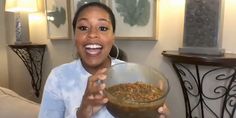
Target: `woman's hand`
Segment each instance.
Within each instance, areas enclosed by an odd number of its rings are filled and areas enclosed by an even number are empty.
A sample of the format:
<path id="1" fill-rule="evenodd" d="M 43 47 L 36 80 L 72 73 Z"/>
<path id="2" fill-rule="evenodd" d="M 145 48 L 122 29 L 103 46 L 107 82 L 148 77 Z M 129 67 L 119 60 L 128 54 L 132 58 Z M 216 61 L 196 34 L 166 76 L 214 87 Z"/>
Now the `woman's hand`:
<path id="1" fill-rule="evenodd" d="M 105 88 L 105 84 L 102 82 L 107 78 L 106 71 L 107 73 L 107 69 L 105 68 L 98 70 L 95 74 L 89 77 L 86 90 L 85 89 L 85 94 L 84 94 L 82 102 L 80 108 L 77 112 L 77 117 L 79 116 L 83 118 L 89 118 L 94 114 L 100 110 L 103 106 L 104 104 L 108 102 L 108 99 L 104 96 L 103 91 Z"/>
<path id="2" fill-rule="evenodd" d="M 159 118 L 168 118 L 169 114 L 169 110 L 166 105 L 165 103 L 162 107 L 158 108 L 158 113 L 160 114 Z"/>

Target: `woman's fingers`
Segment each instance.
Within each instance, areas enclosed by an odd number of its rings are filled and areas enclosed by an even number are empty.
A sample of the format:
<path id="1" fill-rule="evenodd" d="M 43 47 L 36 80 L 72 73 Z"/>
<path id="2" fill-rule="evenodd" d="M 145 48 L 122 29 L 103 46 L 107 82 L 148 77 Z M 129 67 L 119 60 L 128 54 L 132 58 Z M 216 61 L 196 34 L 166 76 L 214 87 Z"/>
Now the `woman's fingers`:
<path id="1" fill-rule="evenodd" d="M 91 77 L 89 81 L 89 82 L 93 83 L 97 83 L 101 82 L 106 79 L 106 74 L 104 73 L 96 73 L 95 75 L 91 76 Z"/>
<path id="2" fill-rule="evenodd" d="M 98 70 L 94 75 L 93 75 L 88 78 L 87 85 L 82 101 L 81 109 L 82 108 L 92 109 L 91 110 L 92 114 L 97 112 L 104 104 L 108 102 L 108 99 L 104 96 L 103 91 L 105 88 L 105 83 L 103 83 L 103 79 L 104 81 L 107 77 L 106 73 L 107 69 L 106 68 Z"/>
<path id="3" fill-rule="evenodd" d="M 105 97 L 101 95 L 92 95 L 88 96 L 88 97 L 87 101 L 88 99 L 92 105 L 95 106 L 107 103 L 108 102 L 108 98 Z"/>
<path id="4" fill-rule="evenodd" d="M 169 110 L 167 106 L 166 105 L 165 103 L 162 107 L 158 108 L 158 113 L 161 115 L 158 117 L 163 118 L 168 118 L 169 114 Z"/>
<path id="5" fill-rule="evenodd" d="M 102 92 L 105 88 L 105 83 L 101 82 L 107 78 L 107 76 L 105 75 L 99 75 L 95 78 L 98 78 L 97 81 L 91 82 L 92 83 L 88 85 L 90 85 L 88 89 L 89 89 L 89 93 L 92 94 L 103 94 L 103 92 Z"/>
<path id="6" fill-rule="evenodd" d="M 89 78 L 89 84 L 91 84 L 95 85 L 103 83 L 103 82 L 107 77 L 106 73 L 107 69 L 105 68 L 98 70 L 96 73 Z"/>
<path id="7" fill-rule="evenodd" d="M 91 104 L 96 105 L 100 105 L 105 103 L 109 100 L 104 96 L 103 91 L 105 88 L 105 83 L 102 82 L 107 78 L 106 71 L 108 70 L 105 68 L 103 69 L 101 69 L 97 71 L 94 75 L 90 76 L 88 82 L 84 97 L 86 97 L 88 101 L 90 101 Z"/>
<path id="8" fill-rule="evenodd" d="M 87 90 L 86 88 L 88 94 L 97 94 L 101 94 L 101 92 L 100 93 L 98 92 L 103 90 L 105 89 L 105 84 L 103 82 L 107 77 L 106 73 L 107 69 L 105 68 L 98 70 L 96 73 L 89 78 L 87 86 Z"/>

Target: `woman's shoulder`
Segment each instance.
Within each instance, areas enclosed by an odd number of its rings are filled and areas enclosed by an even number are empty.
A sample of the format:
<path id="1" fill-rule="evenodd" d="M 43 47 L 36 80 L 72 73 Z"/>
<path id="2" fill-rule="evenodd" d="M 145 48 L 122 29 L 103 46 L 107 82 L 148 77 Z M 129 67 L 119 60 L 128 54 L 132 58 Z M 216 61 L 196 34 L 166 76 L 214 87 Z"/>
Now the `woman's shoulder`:
<path id="1" fill-rule="evenodd" d="M 63 83 L 69 80 L 69 78 L 72 78 L 73 79 L 77 77 L 76 75 L 78 75 L 75 73 L 80 73 L 79 70 L 80 72 L 79 67 L 80 69 L 79 65 L 81 65 L 79 60 L 74 60 L 74 61 L 67 63 L 65 63 L 55 67 L 55 68 L 52 69 L 48 77 L 47 81 L 50 81 L 47 83 L 55 83 L 60 82 L 58 83 Z"/>
<path id="2" fill-rule="evenodd" d="M 80 60 L 75 60 L 73 61 L 59 65 L 53 68 L 52 71 L 61 71 L 59 72 L 64 71 L 72 71 L 77 69 L 75 68 L 78 68 L 81 64 Z"/>

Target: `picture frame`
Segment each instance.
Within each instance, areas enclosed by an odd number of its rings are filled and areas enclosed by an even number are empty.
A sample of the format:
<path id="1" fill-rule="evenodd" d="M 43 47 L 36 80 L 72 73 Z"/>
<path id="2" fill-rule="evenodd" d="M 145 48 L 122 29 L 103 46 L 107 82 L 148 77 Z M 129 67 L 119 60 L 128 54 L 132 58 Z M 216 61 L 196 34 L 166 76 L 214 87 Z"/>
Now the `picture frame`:
<path id="1" fill-rule="evenodd" d="M 108 4 L 109 6 L 112 10 L 116 18 L 116 32 L 115 30 L 116 39 L 120 39 L 127 40 L 131 39 L 134 40 L 156 40 L 157 35 L 156 24 L 157 20 L 156 16 L 157 16 L 156 12 L 157 8 L 157 1 L 155 0 L 108 0 Z"/>
<path id="2" fill-rule="evenodd" d="M 47 22 L 48 34 L 48 38 L 51 39 L 71 39 L 71 24 L 70 9 L 70 0 L 45 0 L 46 16 Z"/>

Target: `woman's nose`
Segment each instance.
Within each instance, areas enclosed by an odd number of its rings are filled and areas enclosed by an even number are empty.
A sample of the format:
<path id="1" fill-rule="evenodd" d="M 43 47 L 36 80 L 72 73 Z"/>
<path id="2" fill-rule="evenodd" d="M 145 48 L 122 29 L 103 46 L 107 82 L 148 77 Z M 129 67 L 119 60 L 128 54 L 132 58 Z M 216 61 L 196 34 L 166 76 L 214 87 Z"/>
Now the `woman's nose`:
<path id="1" fill-rule="evenodd" d="M 91 28 L 88 33 L 88 36 L 91 37 L 97 37 L 98 35 L 98 30 L 95 28 Z"/>

